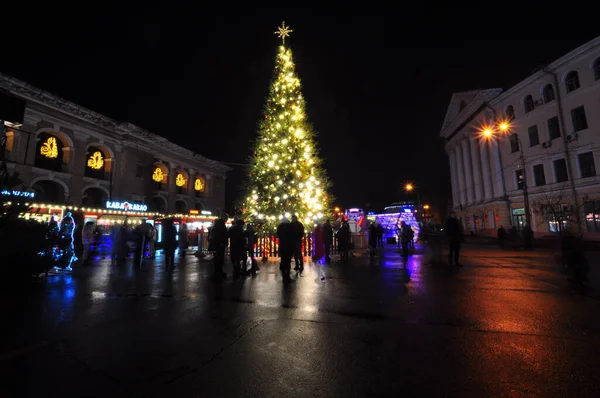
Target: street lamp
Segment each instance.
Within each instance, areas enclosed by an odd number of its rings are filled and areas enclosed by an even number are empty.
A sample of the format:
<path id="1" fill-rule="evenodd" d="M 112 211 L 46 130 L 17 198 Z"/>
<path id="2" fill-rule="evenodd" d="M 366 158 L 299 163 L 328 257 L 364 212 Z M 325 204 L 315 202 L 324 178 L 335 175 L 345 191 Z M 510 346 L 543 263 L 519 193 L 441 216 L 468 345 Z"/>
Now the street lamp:
<path id="1" fill-rule="evenodd" d="M 510 120 L 505 119 L 501 119 L 490 125 L 483 125 L 480 131 L 481 138 L 485 140 L 492 140 L 496 135 L 500 139 L 510 135 L 512 127 Z M 523 146 L 518 134 L 514 134 L 518 144 L 520 153 L 520 160 L 522 172 L 521 179 L 522 182 L 523 196 L 525 211 L 526 223 L 529 228 L 531 228 L 531 219 L 527 179 L 525 165 L 525 160 Z"/>
<path id="2" fill-rule="evenodd" d="M 407 193 L 411 193 L 415 192 L 416 193 L 417 203 L 417 209 L 421 208 L 420 207 L 420 196 L 415 186 L 412 182 L 406 182 L 404 186 L 404 191 Z"/>

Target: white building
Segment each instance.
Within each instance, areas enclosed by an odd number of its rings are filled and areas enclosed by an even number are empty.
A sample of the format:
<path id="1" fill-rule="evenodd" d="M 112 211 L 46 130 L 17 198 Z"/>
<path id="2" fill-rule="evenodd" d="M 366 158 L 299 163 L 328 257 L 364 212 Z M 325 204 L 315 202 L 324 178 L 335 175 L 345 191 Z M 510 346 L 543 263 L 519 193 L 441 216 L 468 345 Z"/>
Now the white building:
<path id="1" fill-rule="evenodd" d="M 462 220 L 466 230 L 481 234 L 493 235 L 499 226 L 521 228 L 525 223 L 525 196 L 529 199 L 531 224 L 536 236 L 548 235 L 564 224 L 577 230 L 577 224 L 587 238 L 600 237 L 600 176 L 596 170 L 600 165 L 600 36 L 565 55 L 506 91 L 499 89 L 477 90 L 453 94 L 440 134 L 446 141 L 446 148 L 449 158 L 454 209 Z M 503 133 L 500 128 L 503 121 L 510 121 L 509 129 Z M 489 126 L 493 139 L 486 138 L 482 133 Z"/>

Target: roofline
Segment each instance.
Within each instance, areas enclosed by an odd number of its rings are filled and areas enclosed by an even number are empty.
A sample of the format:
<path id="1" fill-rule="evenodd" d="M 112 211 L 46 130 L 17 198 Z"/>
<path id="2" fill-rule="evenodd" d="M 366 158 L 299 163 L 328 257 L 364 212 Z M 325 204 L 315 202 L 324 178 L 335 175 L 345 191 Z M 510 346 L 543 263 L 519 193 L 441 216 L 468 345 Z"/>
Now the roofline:
<path id="1" fill-rule="evenodd" d="M 174 143 L 159 135 L 153 133 L 129 122 L 121 122 L 79 105 L 18 79 L 0 72 L 0 87 L 12 94 L 27 101 L 37 103 L 60 112 L 85 121 L 92 124 L 101 129 L 111 129 L 116 133 L 122 135 L 128 133 L 133 135 L 140 139 L 150 143 L 159 144 L 162 148 L 179 155 L 183 155 L 187 156 L 191 159 L 203 162 L 206 166 L 211 167 L 219 171 L 226 172 L 232 171 L 232 168 L 214 160 L 205 157 L 181 146 Z"/>

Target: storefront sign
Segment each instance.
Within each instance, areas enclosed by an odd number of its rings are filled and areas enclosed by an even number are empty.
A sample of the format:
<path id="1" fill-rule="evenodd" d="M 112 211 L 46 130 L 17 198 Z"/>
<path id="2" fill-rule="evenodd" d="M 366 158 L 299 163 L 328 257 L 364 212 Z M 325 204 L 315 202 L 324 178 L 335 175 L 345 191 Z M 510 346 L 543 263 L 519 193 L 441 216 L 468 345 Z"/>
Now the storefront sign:
<path id="1" fill-rule="evenodd" d="M 125 202 L 106 201 L 106 209 L 112 209 L 126 211 L 135 211 L 144 212 L 148 210 L 148 206 L 145 204 L 141 204 Z"/>
<path id="2" fill-rule="evenodd" d="M 201 213 L 203 215 L 211 215 L 213 214 L 209 211 L 202 210 Z"/>
<path id="3" fill-rule="evenodd" d="M 199 213 L 199 211 L 194 209 L 190 209 L 189 213 L 191 214 L 189 215 L 198 215 Z"/>
<path id="4" fill-rule="evenodd" d="M 12 196 L 30 198 L 34 198 L 36 193 L 32 192 L 28 192 L 12 190 L 13 191 L 6 190 L 2 190 L 0 193 L 4 196 Z"/>

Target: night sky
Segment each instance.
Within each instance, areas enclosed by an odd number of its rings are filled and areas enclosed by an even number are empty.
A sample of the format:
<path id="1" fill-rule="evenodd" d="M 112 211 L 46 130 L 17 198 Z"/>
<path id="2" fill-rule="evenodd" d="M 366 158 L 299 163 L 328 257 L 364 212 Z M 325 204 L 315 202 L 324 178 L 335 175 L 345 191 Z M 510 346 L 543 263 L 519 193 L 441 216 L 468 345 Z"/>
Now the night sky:
<path id="1" fill-rule="evenodd" d="M 283 19 L 294 30 L 290 41 L 307 103 L 307 114 L 318 135 L 318 143 L 338 204 L 345 207 L 371 205 L 374 210 L 402 198 L 401 187 L 405 181 L 414 181 L 423 200 L 443 205 L 450 193 L 449 172 L 439 132 L 452 93 L 481 88 L 510 87 L 541 67 L 600 34 L 600 27 L 586 4 L 569 3 L 574 11 L 567 14 L 546 4 L 545 8 L 523 10 L 520 4 L 490 2 L 488 7 L 438 8 L 419 6 L 369 9 L 362 1 L 360 9 L 345 5 L 337 10 L 322 8 L 255 9 L 230 16 L 231 9 L 208 9 L 206 4 L 182 7 L 173 2 L 163 2 L 172 6 L 75 9 L 53 3 L 42 8 L 11 10 L 14 19 L 3 12 L 1 71 L 115 119 L 129 121 L 214 160 L 244 164 L 250 155 L 273 68 L 278 39 L 273 33 Z M 237 197 L 246 169 L 234 165 L 228 180 L 228 208 Z"/>

